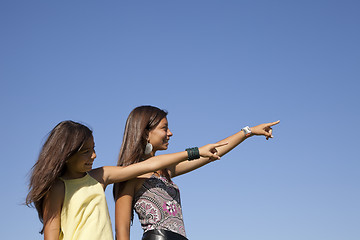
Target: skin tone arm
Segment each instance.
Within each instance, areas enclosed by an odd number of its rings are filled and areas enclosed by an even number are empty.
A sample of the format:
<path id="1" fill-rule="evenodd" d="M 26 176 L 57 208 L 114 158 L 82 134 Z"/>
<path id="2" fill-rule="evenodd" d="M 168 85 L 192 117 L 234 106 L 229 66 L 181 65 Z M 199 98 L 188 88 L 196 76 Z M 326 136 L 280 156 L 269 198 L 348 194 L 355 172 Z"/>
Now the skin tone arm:
<path id="1" fill-rule="evenodd" d="M 188 156 L 187 151 L 182 152 L 168 154 L 157 156 L 152 157 L 144 161 L 124 167 L 114 166 L 105 166 L 100 168 L 94 169 L 89 172 L 90 175 L 103 185 L 105 190 L 106 186 L 113 183 L 125 181 L 146 173 L 155 171 L 179 163 L 179 162 L 187 160 Z M 220 158 L 216 153 L 216 148 L 226 145 L 227 143 L 222 142 L 222 143 L 213 144 L 209 144 L 199 148 L 200 156 L 207 158 L 220 159 Z"/>
<path id="2" fill-rule="evenodd" d="M 132 211 L 132 204 L 138 180 L 139 179 L 135 178 L 125 183 L 125 185 L 121 192 L 117 197 L 115 203 L 115 227 L 116 239 L 119 240 L 119 239 L 124 240 L 130 240 L 130 231 Z"/>
<path id="3" fill-rule="evenodd" d="M 200 159 L 192 161 L 185 161 L 175 165 L 169 168 L 172 177 L 178 176 L 187 173 L 205 165 L 210 162 L 214 160 L 208 157 L 201 157 Z M 236 133 L 218 142 L 218 143 L 222 143 L 226 142 L 229 144 L 216 148 L 217 152 L 220 157 L 224 155 L 230 151 L 237 146 L 247 138 L 242 130 Z M 267 140 L 272 137 L 272 129 L 271 127 L 279 123 L 281 121 L 276 121 L 276 122 L 261 124 L 251 128 L 252 135 L 261 135 L 265 136 Z"/>
<path id="4" fill-rule="evenodd" d="M 65 190 L 64 184 L 59 180 L 58 180 L 47 194 L 44 199 L 43 208 L 43 212 L 44 234 L 44 240 L 58 240 L 60 231 L 60 220 L 61 210 L 64 198 Z"/>

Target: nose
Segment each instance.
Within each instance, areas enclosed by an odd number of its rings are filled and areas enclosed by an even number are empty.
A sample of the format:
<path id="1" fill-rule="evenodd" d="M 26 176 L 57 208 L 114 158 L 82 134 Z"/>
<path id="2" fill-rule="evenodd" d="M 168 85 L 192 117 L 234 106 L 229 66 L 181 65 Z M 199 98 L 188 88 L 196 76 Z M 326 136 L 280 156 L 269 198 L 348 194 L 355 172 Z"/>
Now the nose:
<path id="1" fill-rule="evenodd" d="M 174 135 L 173 134 L 170 130 L 171 129 L 168 129 L 168 133 L 166 134 L 170 137 Z"/>
<path id="2" fill-rule="evenodd" d="M 91 157 L 93 159 L 95 159 L 97 156 L 95 151 L 94 149 Z"/>

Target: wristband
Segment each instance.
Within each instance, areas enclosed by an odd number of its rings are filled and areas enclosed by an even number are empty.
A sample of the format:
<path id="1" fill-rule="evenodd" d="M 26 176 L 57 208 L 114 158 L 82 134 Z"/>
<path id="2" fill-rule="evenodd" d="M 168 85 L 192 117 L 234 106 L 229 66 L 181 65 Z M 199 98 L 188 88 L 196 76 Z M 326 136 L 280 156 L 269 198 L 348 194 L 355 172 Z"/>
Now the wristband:
<path id="1" fill-rule="evenodd" d="M 192 160 L 200 158 L 200 155 L 198 147 L 194 147 L 192 148 L 187 148 L 186 150 L 188 154 L 188 160 Z"/>
<path id="2" fill-rule="evenodd" d="M 249 126 L 247 126 L 242 129 L 242 130 L 244 133 L 246 137 L 248 137 L 252 134 L 251 130 Z"/>

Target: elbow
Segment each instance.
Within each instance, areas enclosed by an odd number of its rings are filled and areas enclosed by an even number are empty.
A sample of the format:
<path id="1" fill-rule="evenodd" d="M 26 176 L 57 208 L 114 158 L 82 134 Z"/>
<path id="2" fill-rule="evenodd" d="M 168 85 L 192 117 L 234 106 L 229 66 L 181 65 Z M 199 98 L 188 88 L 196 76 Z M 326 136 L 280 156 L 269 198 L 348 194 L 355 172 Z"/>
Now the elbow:
<path id="1" fill-rule="evenodd" d="M 120 236 L 120 232 L 117 227 L 116 229 L 115 227 L 115 239 L 117 240 L 121 239 Z"/>
<path id="2" fill-rule="evenodd" d="M 121 221 L 119 223 L 119 221 L 115 223 L 115 239 L 118 240 L 130 240 L 130 220 L 125 222 Z"/>
<path id="3" fill-rule="evenodd" d="M 130 233 L 126 234 L 126 231 L 120 230 L 116 228 L 115 229 L 115 239 L 118 240 L 127 240 L 131 239 L 129 237 L 130 234 L 128 234 Z"/>

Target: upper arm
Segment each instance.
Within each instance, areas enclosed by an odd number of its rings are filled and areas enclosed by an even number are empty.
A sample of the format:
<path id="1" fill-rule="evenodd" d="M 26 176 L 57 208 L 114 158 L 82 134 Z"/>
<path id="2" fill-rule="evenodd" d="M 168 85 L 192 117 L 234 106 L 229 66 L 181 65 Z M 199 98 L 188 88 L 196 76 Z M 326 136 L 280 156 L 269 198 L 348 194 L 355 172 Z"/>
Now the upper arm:
<path id="1" fill-rule="evenodd" d="M 63 181 L 57 180 L 54 185 L 50 190 L 44 197 L 43 210 L 44 237 L 44 240 L 51 240 L 55 239 L 58 240 L 60 232 L 61 226 L 61 211 L 65 193 L 65 187 Z"/>
<path id="2" fill-rule="evenodd" d="M 176 175 L 177 177 L 176 172 L 177 167 L 180 163 L 176 165 L 173 165 L 167 168 L 171 178 L 175 177 Z"/>
<path id="3" fill-rule="evenodd" d="M 125 167 L 119 166 L 106 166 L 102 167 L 103 171 L 103 180 L 105 184 L 105 186 L 114 183 L 126 181 L 130 179 L 132 179 L 136 177 L 159 169 L 156 165 L 151 162 L 144 161 L 144 162 L 133 164 Z"/>
<path id="4" fill-rule="evenodd" d="M 121 191 L 116 193 L 115 198 L 115 222 L 116 240 L 130 240 L 130 229 L 132 213 L 132 204 L 134 196 L 137 179 L 133 179 L 125 183 Z"/>

